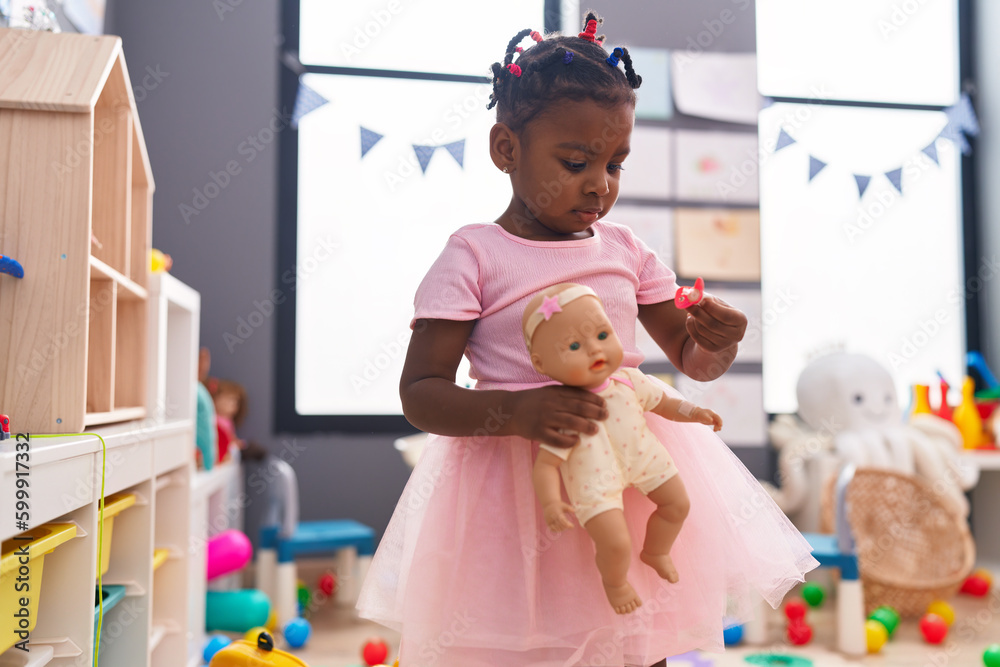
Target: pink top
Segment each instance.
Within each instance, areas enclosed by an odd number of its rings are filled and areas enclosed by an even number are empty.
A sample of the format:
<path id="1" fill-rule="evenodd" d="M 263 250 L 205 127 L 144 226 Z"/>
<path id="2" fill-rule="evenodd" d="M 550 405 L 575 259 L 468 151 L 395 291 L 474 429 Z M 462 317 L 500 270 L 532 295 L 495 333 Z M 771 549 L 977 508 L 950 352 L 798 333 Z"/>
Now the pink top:
<path id="1" fill-rule="evenodd" d="M 677 289 L 675 274 L 626 226 L 598 220 L 591 228 L 593 237 L 563 241 L 535 241 L 514 236 L 495 223 L 466 225 L 455 232 L 415 292 L 415 315 L 410 324 L 412 329 L 416 319 L 478 320 L 465 349 L 478 388 L 512 384 L 540 384 L 552 381 L 532 368 L 521 330 L 522 313 L 531 297 L 546 287 L 568 281 L 589 286 L 598 294 L 625 350 L 622 366 L 637 367 L 644 357 L 635 344 L 638 304 L 653 304 L 673 299 Z"/>

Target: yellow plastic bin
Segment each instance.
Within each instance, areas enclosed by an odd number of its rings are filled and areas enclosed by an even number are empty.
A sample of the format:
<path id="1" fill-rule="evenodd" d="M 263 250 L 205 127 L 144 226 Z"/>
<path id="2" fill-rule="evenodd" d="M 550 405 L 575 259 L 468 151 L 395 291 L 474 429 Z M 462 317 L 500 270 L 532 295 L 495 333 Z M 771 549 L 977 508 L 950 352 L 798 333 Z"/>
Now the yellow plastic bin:
<path id="1" fill-rule="evenodd" d="M 95 576 L 106 574 L 109 568 L 111 549 L 111 543 L 114 521 L 115 517 L 126 509 L 134 505 L 137 497 L 131 493 L 120 493 L 105 497 L 104 517 L 102 539 L 101 561 L 98 565 L 98 571 Z"/>
<path id="2" fill-rule="evenodd" d="M 41 591 L 44 557 L 60 545 L 76 536 L 77 526 L 71 523 L 53 523 L 36 527 L 4 542 L 0 551 L 0 616 L 8 621 L 0 625 L 0 653 L 26 638 L 21 632 L 31 632 L 37 624 L 38 606 Z M 21 601 L 27 601 L 27 607 L 21 607 Z"/>

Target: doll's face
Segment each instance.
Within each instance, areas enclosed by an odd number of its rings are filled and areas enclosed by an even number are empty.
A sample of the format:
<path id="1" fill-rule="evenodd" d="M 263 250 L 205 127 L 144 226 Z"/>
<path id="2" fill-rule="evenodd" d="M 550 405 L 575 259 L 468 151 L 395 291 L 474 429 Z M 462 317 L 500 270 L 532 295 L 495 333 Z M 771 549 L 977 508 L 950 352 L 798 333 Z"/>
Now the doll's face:
<path id="1" fill-rule="evenodd" d="M 590 389 L 601 385 L 621 364 L 623 357 L 623 347 L 598 299 L 592 296 L 583 296 L 568 303 L 548 321 L 539 324 L 532 337 L 531 355 L 533 366 L 540 372 L 566 385 Z"/>
<path id="2" fill-rule="evenodd" d="M 235 417 L 239 409 L 239 398 L 234 392 L 221 392 L 215 399 L 215 406 L 217 414 L 231 419 Z"/>

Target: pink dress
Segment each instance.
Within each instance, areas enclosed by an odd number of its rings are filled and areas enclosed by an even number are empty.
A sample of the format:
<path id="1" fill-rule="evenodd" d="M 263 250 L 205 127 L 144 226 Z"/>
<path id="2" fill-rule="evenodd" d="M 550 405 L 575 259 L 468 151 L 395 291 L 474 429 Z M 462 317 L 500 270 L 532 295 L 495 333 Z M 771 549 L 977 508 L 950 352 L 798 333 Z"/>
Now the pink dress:
<path id="1" fill-rule="evenodd" d="M 749 472 L 707 425 L 670 422 L 649 412 L 645 420 L 673 458 L 690 496 L 692 508 L 671 553 L 682 580 L 670 585 L 637 558 L 653 503 L 635 489 L 625 490 L 624 506 L 634 546 L 629 578 L 644 606 L 629 615 L 616 615 L 608 604 L 595 563 L 593 542 L 581 527 L 553 535 L 546 527 L 532 486 L 532 468 L 539 444 L 517 436 L 491 436 L 492 419 L 473 437 L 430 436 L 375 554 L 358 602 L 360 615 L 401 631 L 400 667 L 557 667 L 611 665 L 645 666 L 692 649 L 723 650 L 723 617 L 746 618 L 758 594 L 777 607 L 786 591 L 816 565 L 808 545 Z M 542 288 L 565 281 L 589 285 L 600 297 L 625 349 L 623 367 L 637 367 L 643 357 L 634 344 L 638 305 L 672 300 L 677 287 L 674 274 L 625 226 L 598 221 L 590 238 L 555 242 L 522 240 L 494 224 L 470 224 L 454 233 L 416 292 L 414 319 L 477 320 L 466 349 L 478 389 L 525 389 L 552 382 L 532 369 L 521 331 L 521 315 L 528 300 Z M 661 385 L 672 396 L 679 395 L 672 387 Z"/>

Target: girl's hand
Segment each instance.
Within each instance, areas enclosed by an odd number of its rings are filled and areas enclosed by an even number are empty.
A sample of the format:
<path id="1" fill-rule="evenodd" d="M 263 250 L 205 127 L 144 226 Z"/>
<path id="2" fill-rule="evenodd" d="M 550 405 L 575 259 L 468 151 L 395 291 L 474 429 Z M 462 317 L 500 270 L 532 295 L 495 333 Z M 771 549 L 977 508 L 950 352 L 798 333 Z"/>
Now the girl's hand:
<path id="1" fill-rule="evenodd" d="M 572 506 L 562 501 L 558 501 L 550 504 L 543 508 L 544 518 L 549 529 L 553 532 L 557 533 L 567 529 L 574 528 L 568 516 L 573 512 Z"/>
<path id="2" fill-rule="evenodd" d="M 688 315 L 685 323 L 686 329 L 693 340 L 701 347 L 710 352 L 718 352 L 736 344 L 743 339 L 748 322 L 745 314 L 716 297 L 707 295 L 700 303 L 685 310 Z"/>
<path id="3" fill-rule="evenodd" d="M 599 429 L 593 420 L 604 420 L 609 416 L 603 398 L 587 390 L 565 386 L 545 386 L 539 388 L 512 392 L 509 413 L 512 417 L 512 429 L 514 433 L 531 440 L 558 447 L 571 447 L 577 444 L 581 433 L 594 434 Z"/>
<path id="4" fill-rule="evenodd" d="M 696 422 L 712 426 L 714 431 L 717 432 L 722 429 L 722 419 L 717 413 L 707 408 L 697 408 L 697 409 L 692 415 L 692 416 Z"/>

